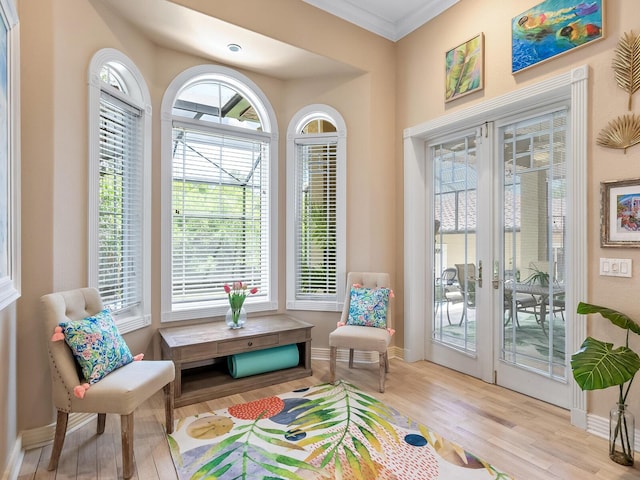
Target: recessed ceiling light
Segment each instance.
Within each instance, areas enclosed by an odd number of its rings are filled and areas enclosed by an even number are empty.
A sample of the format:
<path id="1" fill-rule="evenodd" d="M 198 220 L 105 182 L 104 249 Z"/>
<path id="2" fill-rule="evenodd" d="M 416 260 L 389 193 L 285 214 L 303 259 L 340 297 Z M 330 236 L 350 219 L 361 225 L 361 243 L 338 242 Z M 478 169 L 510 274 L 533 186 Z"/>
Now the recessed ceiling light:
<path id="1" fill-rule="evenodd" d="M 234 53 L 238 52 L 242 50 L 242 48 L 240 45 L 233 43 L 231 43 L 227 45 L 228 50 Z"/>

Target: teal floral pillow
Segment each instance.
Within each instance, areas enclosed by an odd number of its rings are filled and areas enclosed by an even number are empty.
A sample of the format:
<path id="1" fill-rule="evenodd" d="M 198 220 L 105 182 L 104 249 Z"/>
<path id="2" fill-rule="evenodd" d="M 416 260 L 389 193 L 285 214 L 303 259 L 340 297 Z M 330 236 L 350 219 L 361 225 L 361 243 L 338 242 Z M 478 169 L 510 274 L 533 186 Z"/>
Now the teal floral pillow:
<path id="1" fill-rule="evenodd" d="M 347 325 L 367 326 L 381 328 L 386 328 L 387 312 L 390 294 L 390 289 L 386 288 L 376 288 L 374 289 L 352 286 L 350 296 L 350 304 Z"/>
<path id="2" fill-rule="evenodd" d="M 90 384 L 94 384 L 112 371 L 133 361 L 134 359 L 127 345 L 118 330 L 109 311 L 105 309 L 94 316 L 88 317 L 81 320 L 60 323 L 66 342 L 71 349 L 77 362 L 80 366 L 85 380 Z"/>

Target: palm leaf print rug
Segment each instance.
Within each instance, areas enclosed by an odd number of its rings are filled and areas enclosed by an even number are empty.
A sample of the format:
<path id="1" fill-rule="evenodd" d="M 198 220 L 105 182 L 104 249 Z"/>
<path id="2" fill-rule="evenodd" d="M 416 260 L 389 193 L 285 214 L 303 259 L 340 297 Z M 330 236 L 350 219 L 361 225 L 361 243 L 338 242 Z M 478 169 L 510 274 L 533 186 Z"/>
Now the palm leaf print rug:
<path id="1" fill-rule="evenodd" d="M 415 480 L 427 479 L 464 480 L 484 479 L 507 480 L 511 477 L 424 426 L 414 421 L 349 383 L 339 381 L 334 384 L 324 384 L 177 420 L 173 434 L 168 435 L 170 450 L 180 480 L 218 479 L 269 480 L 285 479 L 298 480 L 350 479 Z"/>

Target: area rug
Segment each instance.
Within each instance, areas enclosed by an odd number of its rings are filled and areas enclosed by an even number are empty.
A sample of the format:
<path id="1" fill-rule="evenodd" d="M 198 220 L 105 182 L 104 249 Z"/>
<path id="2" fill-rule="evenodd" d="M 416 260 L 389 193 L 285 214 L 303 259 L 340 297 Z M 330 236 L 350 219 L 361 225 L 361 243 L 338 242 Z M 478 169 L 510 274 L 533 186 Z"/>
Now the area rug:
<path id="1" fill-rule="evenodd" d="M 414 421 L 349 383 L 340 381 L 334 384 L 324 384 L 178 420 L 173 434 L 168 435 L 170 450 L 180 480 L 216 479 L 273 480 L 280 479 L 303 480 L 341 479 L 420 480 L 434 479 L 455 480 L 493 479 L 507 480 L 511 477 L 428 428 Z"/>

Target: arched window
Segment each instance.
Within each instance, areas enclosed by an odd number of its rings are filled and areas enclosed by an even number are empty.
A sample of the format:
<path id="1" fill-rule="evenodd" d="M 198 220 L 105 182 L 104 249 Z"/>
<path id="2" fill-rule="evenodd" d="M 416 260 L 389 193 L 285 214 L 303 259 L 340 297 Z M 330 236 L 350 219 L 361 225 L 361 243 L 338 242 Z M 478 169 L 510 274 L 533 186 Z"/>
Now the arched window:
<path id="1" fill-rule="evenodd" d="M 89 248 L 89 285 L 98 288 L 105 306 L 110 309 L 122 333 L 150 324 L 150 172 L 151 104 L 148 89 L 138 69 L 125 55 L 115 49 L 103 49 L 95 54 L 89 67 Z"/>
<path id="2" fill-rule="evenodd" d="M 171 83 L 163 99 L 162 146 L 162 214 L 162 284 L 163 320 L 178 320 L 223 315 L 230 306 L 223 286 L 236 280 L 258 288 L 258 293 L 247 298 L 245 305 L 247 311 L 270 310 L 277 308 L 277 249 L 276 232 L 277 132 L 275 116 L 266 98 L 253 82 L 239 73 L 225 67 L 206 65 L 189 69 L 181 74 Z"/>
<path id="3" fill-rule="evenodd" d="M 298 112 L 289 124 L 287 142 L 287 309 L 341 311 L 344 297 L 346 265 L 345 253 L 346 213 L 346 127 L 341 115 L 334 108 L 324 105 L 311 105 Z"/>

